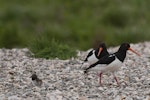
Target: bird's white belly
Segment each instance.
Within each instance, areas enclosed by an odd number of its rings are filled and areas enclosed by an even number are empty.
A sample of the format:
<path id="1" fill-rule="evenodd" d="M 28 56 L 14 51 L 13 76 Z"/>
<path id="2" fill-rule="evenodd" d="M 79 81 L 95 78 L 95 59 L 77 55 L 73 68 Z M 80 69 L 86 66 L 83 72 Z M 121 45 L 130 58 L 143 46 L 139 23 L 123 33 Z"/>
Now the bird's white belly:
<path id="1" fill-rule="evenodd" d="M 88 59 L 88 63 L 93 64 L 97 62 L 98 60 L 95 55 L 94 53 L 93 55 L 91 55 Z"/>
<path id="2" fill-rule="evenodd" d="M 114 60 L 116 61 L 114 61 L 108 65 L 100 64 L 96 66 L 94 66 L 96 67 L 91 69 L 91 70 L 103 72 L 103 73 L 108 72 L 113 72 L 119 70 L 121 68 L 122 62 L 117 59 Z"/>
<path id="3" fill-rule="evenodd" d="M 119 70 L 121 68 L 122 62 L 117 59 L 114 60 L 116 61 L 114 61 L 110 64 L 104 67 L 101 67 L 100 71 L 103 72 L 113 72 Z"/>

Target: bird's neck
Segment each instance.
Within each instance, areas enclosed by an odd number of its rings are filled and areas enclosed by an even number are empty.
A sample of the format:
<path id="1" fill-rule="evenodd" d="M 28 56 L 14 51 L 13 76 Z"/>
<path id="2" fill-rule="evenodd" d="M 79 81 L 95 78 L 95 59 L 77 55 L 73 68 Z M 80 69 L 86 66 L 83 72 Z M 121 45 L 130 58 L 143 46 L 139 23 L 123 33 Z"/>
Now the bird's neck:
<path id="1" fill-rule="evenodd" d="M 128 51 L 124 51 L 118 50 L 119 51 L 115 53 L 116 57 L 122 62 L 123 62 L 126 56 L 126 52 Z"/>

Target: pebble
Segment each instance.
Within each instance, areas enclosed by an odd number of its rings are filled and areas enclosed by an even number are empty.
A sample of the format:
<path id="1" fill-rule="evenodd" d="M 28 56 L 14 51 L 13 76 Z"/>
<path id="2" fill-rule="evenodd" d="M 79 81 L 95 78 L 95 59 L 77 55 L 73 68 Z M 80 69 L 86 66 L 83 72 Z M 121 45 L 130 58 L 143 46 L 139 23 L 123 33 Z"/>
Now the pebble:
<path id="1" fill-rule="evenodd" d="M 19 97 L 15 95 L 16 96 L 12 96 L 8 97 L 8 100 L 21 100 L 21 98 L 19 98 Z"/>
<path id="2" fill-rule="evenodd" d="M 1 94 L 0 96 L 0 100 L 6 100 L 6 98 L 4 94 Z"/>
<path id="3" fill-rule="evenodd" d="M 131 47 L 137 51 L 143 56 L 139 57 L 130 52 L 127 53 L 127 56 L 120 70 L 116 74 L 121 84 L 119 88 L 116 84 L 111 74 L 104 74 L 102 80 L 103 86 L 99 86 L 98 79 L 97 75 L 93 72 L 88 74 L 89 75 L 84 75 L 82 68 L 90 65 L 87 64 L 83 65 L 81 69 L 81 64 L 83 60 L 84 60 L 86 56 L 88 51 L 78 51 L 77 58 L 73 58 L 66 60 L 61 60 L 57 58 L 52 60 L 50 58 L 49 60 L 41 58 L 33 58 L 29 55 L 33 55 L 27 48 L 19 49 L 15 48 L 11 49 L 0 49 L 0 100 L 150 100 L 150 60 L 150 42 L 142 42 L 144 43 L 131 44 Z M 33 72 L 36 72 L 38 76 L 43 82 L 42 86 L 39 87 L 32 84 L 31 76 Z M 108 48 L 108 52 L 113 52 L 117 51 L 118 47 L 114 47 Z"/>

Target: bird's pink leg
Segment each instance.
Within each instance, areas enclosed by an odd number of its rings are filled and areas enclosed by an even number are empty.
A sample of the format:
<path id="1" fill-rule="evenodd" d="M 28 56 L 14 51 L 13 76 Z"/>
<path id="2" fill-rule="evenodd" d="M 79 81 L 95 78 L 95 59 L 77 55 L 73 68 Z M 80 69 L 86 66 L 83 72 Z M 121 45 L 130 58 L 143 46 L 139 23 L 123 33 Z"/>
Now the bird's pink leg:
<path id="1" fill-rule="evenodd" d="M 102 80 L 101 82 L 102 76 L 102 71 L 99 75 L 99 83 L 101 87 L 102 85 Z"/>
<path id="2" fill-rule="evenodd" d="M 113 74 L 114 78 L 118 85 L 119 87 L 120 85 L 120 84 L 117 78 L 113 72 Z"/>

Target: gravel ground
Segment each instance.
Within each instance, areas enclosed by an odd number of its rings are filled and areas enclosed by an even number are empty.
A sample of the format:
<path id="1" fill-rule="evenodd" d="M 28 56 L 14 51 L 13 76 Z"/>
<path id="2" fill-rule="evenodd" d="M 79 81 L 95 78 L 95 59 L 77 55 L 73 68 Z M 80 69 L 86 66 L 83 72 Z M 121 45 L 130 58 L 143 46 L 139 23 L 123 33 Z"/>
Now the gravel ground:
<path id="1" fill-rule="evenodd" d="M 141 58 L 128 50 L 127 56 L 120 70 L 116 74 L 121 84 L 120 88 L 117 85 L 113 78 L 113 77 L 110 73 L 104 74 L 102 79 L 103 83 L 103 86 L 99 86 L 98 80 L 98 76 L 94 72 L 90 72 L 88 75 L 84 75 L 81 65 L 82 61 L 85 57 L 89 51 L 78 51 L 78 58 L 74 58 L 67 60 L 61 60 L 57 59 L 53 60 L 48 60 L 40 58 L 35 58 L 28 56 L 31 54 L 29 50 L 25 48 L 23 49 L 0 49 L 0 100 L 150 100 L 150 42 L 143 42 L 145 43 L 131 44 L 132 48 L 141 54 Z M 37 75 L 43 82 L 41 86 L 36 86 L 32 81 L 30 77 L 35 71 Z M 108 48 L 108 52 L 114 52 L 118 50 L 118 47 Z M 82 67 L 88 67 L 88 64 L 86 64 Z"/>

